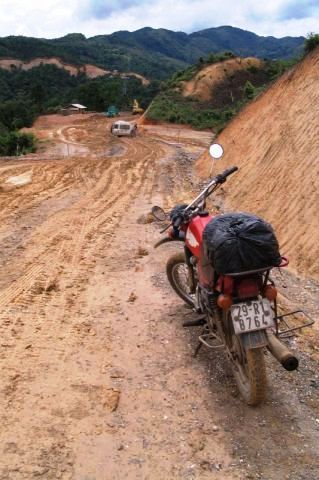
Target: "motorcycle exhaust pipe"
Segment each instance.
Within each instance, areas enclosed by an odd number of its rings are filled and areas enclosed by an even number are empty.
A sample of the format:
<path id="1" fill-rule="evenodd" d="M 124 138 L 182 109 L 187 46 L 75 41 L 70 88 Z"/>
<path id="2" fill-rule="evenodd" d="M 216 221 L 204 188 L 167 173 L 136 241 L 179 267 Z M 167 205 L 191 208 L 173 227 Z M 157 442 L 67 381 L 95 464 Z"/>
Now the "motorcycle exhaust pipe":
<path id="1" fill-rule="evenodd" d="M 267 347 L 271 353 L 286 370 L 292 371 L 298 368 L 299 362 L 298 360 L 283 343 L 281 343 L 279 339 L 271 332 L 267 332 L 268 342 Z"/>

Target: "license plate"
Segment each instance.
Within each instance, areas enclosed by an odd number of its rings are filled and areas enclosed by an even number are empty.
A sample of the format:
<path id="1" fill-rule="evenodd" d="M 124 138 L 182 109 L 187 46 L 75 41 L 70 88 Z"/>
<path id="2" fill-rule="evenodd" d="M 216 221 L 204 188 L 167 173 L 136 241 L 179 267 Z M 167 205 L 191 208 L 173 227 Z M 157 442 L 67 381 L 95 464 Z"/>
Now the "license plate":
<path id="1" fill-rule="evenodd" d="M 231 307 L 231 315 L 235 332 L 237 334 L 258 330 L 265 329 L 274 325 L 273 314 L 270 303 L 266 298 L 262 300 L 257 300 L 236 304 Z"/>

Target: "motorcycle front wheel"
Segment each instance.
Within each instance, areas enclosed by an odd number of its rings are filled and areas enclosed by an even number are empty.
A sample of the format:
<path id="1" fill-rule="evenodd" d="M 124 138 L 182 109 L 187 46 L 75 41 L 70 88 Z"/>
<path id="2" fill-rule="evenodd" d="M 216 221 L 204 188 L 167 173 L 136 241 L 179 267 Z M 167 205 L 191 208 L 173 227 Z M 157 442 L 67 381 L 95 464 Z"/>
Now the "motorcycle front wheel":
<path id="1" fill-rule="evenodd" d="M 190 290 L 190 281 L 189 274 L 190 276 L 189 268 L 186 263 L 185 255 L 183 252 L 179 252 L 170 257 L 167 263 L 166 267 L 166 271 L 169 283 L 180 298 L 186 303 L 192 307 L 194 307 L 194 300 L 195 296 Z"/>

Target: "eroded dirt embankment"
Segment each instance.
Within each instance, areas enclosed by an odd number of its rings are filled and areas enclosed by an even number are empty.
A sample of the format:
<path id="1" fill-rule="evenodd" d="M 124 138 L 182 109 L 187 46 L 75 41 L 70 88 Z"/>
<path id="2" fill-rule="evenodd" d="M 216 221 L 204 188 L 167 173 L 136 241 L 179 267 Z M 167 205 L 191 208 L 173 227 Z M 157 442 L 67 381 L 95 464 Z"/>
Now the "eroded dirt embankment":
<path id="1" fill-rule="evenodd" d="M 279 237 L 282 253 L 291 257 L 291 267 L 300 273 L 319 279 L 319 231 L 318 227 L 319 183 L 319 164 L 318 160 L 319 142 L 319 117 L 318 113 L 319 97 L 319 48 L 309 55 L 292 70 L 283 75 L 274 85 L 241 112 L 221 134 L 217 140 L 225 148 L 225 156 L 218 164 L 219 171 L 231 165 L 239 165 L 239 172 L 234 175 L 224 188 L 226 208 L 254 212 L 265 218 L 273 224 Z M 199 173 L 204 177 L 209 173 L 211 161 L 206 153 L 198 163 Z"/>
<path id="2" fill-rule="evenodd" d="M 25 61 L 17 59 L 6 58 L 4 59 L 0 59 L 0 68 L 11 71 L 13 68 L 17 68 L 26 71 L 42 65 L 53 65 L 67 71 L 74 76 L 83 73 L 89 78 L 95 78 L 109 74 L 122 77 L 134 77 L 140 80 L 144 86 L 149 85 L 150 81 L 140 74 L 133 72 L 120 72 L 102 68 L 91 64 L 85 64 L 80 66 L 67 63 L 56 57 L 40 57 Z"/>
<path id="3" fill-rule="evenodd" d="M 194 318 L 194 314 L 182 304 L 168 286 L 165 276 L 165 262 L 176 246 L 153 250 L 152 246 L 159 237 L 160 224 L 146 223 L 151 205 L 160 204 L 167 208 L 178 202 L 190 200 L 199 187 L 192 169 L 195 159 L 203 151 L 196 131 L 193 142 L 183 138 L 177 145 L 175 135 L 168 141 L 168 131 L 147 132 L 134 139 L 115 139 L 110 136 L 108 119 L 97 116 L 79 116 L 71 118 L 53 116 L 39 119 L 35 128 L 48 142 L 50 155 L 0 162 L 0 184 L 13 177 L 28 178 L 28 183 L 0 191 L 0 369 L 0 480 L 7 480 L 89 480 L 218 480 L 260 479 L 313 480 L 318 479 L 318 381 L 315 363 L 307 353 L 299 352 L 301 363 L 299 371 L 289 374 L 267 356 L 270 381 L 268 401 L 258 409 L 247 408 L 240 399 L 224 355 L 219 350 L 210 355 L 203 350 L 195 360 L 192 355 L 197 344 L 197 330 L 187 331 L 181 327 L 183 320 Z M 81 155 L 63 154 L 53 157 L 60 144 L 77 146 Z"/>
<path id="4" fill-rule="evenodd" d="M 228 87 L 231 91 L 231 80 L 237 72 L 246 71 L 247 69 L 254 68 L 257 70 L 261 68 L 263 64 L 262 60 L 252 57 L 246 58 L 234 58 L 206 66 L 206 67 L 200 70 L 192 80 L 184 82 L 182 89 L 182 94 L 186 97 L 191 96 L 203 101 L 211 101 L 214 96 L 214 90 L 218 85 L 227 81 L 228 79 L 229 85 Z"/>

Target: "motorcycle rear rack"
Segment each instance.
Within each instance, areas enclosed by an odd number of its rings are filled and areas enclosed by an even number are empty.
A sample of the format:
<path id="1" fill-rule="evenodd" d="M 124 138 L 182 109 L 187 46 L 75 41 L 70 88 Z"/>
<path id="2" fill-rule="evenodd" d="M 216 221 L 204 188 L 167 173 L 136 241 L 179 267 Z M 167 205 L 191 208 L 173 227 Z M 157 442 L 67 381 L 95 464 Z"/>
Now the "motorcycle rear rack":
<path id="1" fill-rule="evenodd" d="M 275 316 L 276 330 L 276 336 L 283 338 L 289 338 L 294 336 L 294 332 L 310 326 L 314 324 L 314 320 L 307 314 L 302 310 L 297 310 L 284 314 Z M 300 314 L 307 319 L 306 323 L 301 323 L 303 324 L 297 326 L 289 324 L 289 323 L 286 317 L 297 315 Z M 280 329 L 280 328 L 283 324 L 284 329 Z"/>

